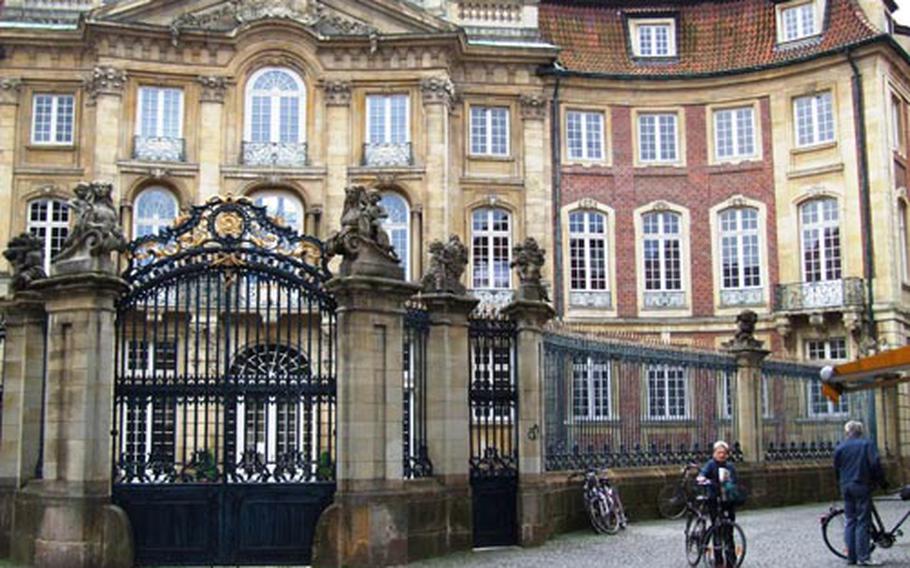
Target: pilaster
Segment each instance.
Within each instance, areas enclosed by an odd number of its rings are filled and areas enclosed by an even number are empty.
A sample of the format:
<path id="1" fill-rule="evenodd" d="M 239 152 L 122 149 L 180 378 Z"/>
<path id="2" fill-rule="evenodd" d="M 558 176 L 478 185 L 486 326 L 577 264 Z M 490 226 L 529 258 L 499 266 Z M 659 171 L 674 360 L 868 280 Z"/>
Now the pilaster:
<path id="1" fill-rule="evenodd" d="M 199 76 L 198 81 L 201 86 L 200 101 L 200 130 L 203 134 L 199 140 L 199 152 L 198 161 L 200 170 L 199 177 L 199 197 L 201 202 L 205 202 L 212 197 L 218 195 L 221 184 L 220 164 L 224 161 L 222 141 L 224 137 L 223 126 L 223 119 L 224 99 L 227 86 L 227 81 L 225 77 L 213 76 Z"/>
<path id="2" fill-rule="evenodd" d="M 93 179 L 113 182 L 117 180 L 118 171 L 117 164 L 121 132 L 122 96 L 127 77 L 125 71 L 112 67 L 97 66 L 84 82 L 89 104 L 95 107 L 95 131 L 93 161 Z M 114 200 L 119 201 L 119 194 Z"/>
<path id="3" fill-rule="evenodd" d="M 326 186 L 324 190 L 325 217 L 331 219 L 340 219 L 343 205 L 344 188 L 347 183 L 348 175 L 347 171 L 352 153 L 350 102 L 351 104 L 351 88 L 349 83 L 342 81 L 326 81 L 322 86 L 326 109 L 325 132 Z"/>
<path id="4" fill-rule="evenodd" d="M 549 101 L 541 94 L 532 94 L 520 96 L 520 114 L 522 121 L 522 142 L 524 150 L 523 172 L 525 200 L 525 235 L 536 235 L 541 248 L 553 251 L 552 206 L 549 142 L 547 120 Z M 548 272 L 555 274 L 552 268 L 552 261 L 548 261 Z"/>
<path id="5" fill-rule="evenodd" d="M 12 204 L 12 193 L 13 173 L 16 151 L 16 135 L 18 124 L 19 103 L 21 87 L 21 80 L 14 78 L 0 79 L 0 203 Z M 10 210 L 0 213 L 0 241 L 5 241 L 11 237 L 12 206 Z M 8 272 L 9 266 L 5 258 L 0 258 L 0 273 Z"/>
<path id="6" fill-rule="evenodd" d="M 449 130 L 449 112 L 455 93 L 454 86 L 448 77 L 435 77 L 424 79 L 421 83 L 421 90 L 424 109 L 426 140 L 426 186 L 435 190 L 434 198 L 426 203 L 425 213 L 429 232 L 425 237 L 428 243 L 434 240 L 443 240 L 453 231 L 450 226 L 451 212 L 460 210 L 461 202 L 461 192 L 448 191 L 451 147 L 450 149 Z"/>

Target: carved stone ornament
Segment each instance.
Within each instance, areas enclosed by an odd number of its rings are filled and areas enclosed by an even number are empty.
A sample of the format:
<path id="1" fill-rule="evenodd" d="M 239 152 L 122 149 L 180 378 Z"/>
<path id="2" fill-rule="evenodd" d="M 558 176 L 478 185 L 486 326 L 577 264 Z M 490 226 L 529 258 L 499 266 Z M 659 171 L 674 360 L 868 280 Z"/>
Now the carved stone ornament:
<path id="1" fill-rule="evenodd" d="M 451 235 L 447 243 L 438 240 L 429 245 L 430 259 L 430 267 L 421 280 L 422 293 L 446 293 L 460 295 L 466 294 L 466 287 L 460 282 L 468 262 L 468 251 L 457 235 Z"/>
<path id="2" fill-rule="evenodd" d="M 83 84 L 91 102 L 95 101 L 99 95 L 105 94 L 118 96 L 122 94 L 125 84 L 127 76 L 126 71 L 112 67 L 97 66 L 93 69 L 92 73 L 88 78 L 84 80 Z"/>
<path id="3" fill-rule="evenodd" d="M 327 105 L 332 106 L 346 106 L 350 104 L 351 100 L 351 88 L 350 83 L 343 81 L 324 81 L 323 86 Z"/>
<path id="4" fill-rule="evenodd" d="M 60 253 L 53 259 L 51 269 L 52 275 L 94 271 L 113 272 L 114 267 L 109 254 L 114 251 L 126 251 L 127 243 L 119 223 L 119 217 L 112 200 L 113 185 L 109 182 L 93 181 L 95 182 L 81 182 L 73 189 L 77 197 L 68 203 L 75 216 L 75 221 Z"/>
<path id="5" fill-rule="evenodd" d="M 447 77 L 432 77 L 423 79 L 420 85 L 423 98 L 424 104 L 440 104 L 449 105 L 453 103 L 456 97 L 455 87 L 451 80 Z"/>
<path id="6" fill-rule="evenodd" d="M 528 237 L 523 243 L 513 247 L 513 259 L 509 267 L 516 268 L 519 276 L 520 284 L 518 292 L 518 299 L 530 301 L 548 301 L 549 297 L 543 284 L 541 271 L 545 260 L 545 253 L 533 237 Z"/>
<path id="7" fill-rule="evenodd" d="M 743 310 L 737 317 L 737 330 L 734 339 L 723 344 L 725 348 L 732 350 L 757 350 L 762 348 L 763 342 L 755 338 L 755 331 L 758 318 L 757 314 L 751 310 Z"/>
<path id="8" fill-rule="evenodd" d="M 375 190 L 368 191 L 363 185 L 349 185 L 345 190 L 345 199 L 341 221 L 341 229 L 330 237 L 326 243 L 327 254 L 330 258 L 339 255 L 343 257 L 340 269 L 341 276 L 359 275 L 364 276 L 373 276 L 403 280 L 404 271 L 382 224 L 387 215 L 380 204 L 381 196 L 380 192 Z"/>
<path id="9" fill-rule="evenodd" d="M 0 104 L 11 105 L 18 104 L 22 83 L 21 79 L 15 78 L 4 78 L 0 80 Z"/>
<path id="10" fill-rule="evenodd" d="M 28 233 L 24 233 L 10 240 L 3 255 L 11 264 L 13 271 L 11 283 L 11 290 L 16 291 L 26 290 L 34 281 L 48 277 L 43 268 L 43 256 L 44 244 L 42 240 Z"/>
<path id="11" fill-rule="evenodd" d="M 227 78 L 219 76 L 199 76 L 197 80 L 202 87 L 202 93 L 200 99 L 203 102 L 210 102 L 223 103 L 227 86 Z"/>
<path id="12" fill-rule="evenodd" d="M 523 119 L 531 119 L 542 120 L 546 117 L 548 105 L 546 100 L 542 95 L 535 94 L 531 95 L 521 95 L 519 100 L 520 102 L 520 114 Z"/>
<path id="13" fill-rule="evenodd" d="M 319 36 L 375 36 L 378 32 L 376 28 L 364 22 L 356 20 L 333 9 L 318 0 L 232 0 L 232 1 L 204 8 L 197 11 L 185 13 L 172 22 L 170 26 L 172 43 L 176 46 L 183 31 L 230 32 L 243 25 L 265 19 L 283 19 L 295 21 L 305 26 Z"/>

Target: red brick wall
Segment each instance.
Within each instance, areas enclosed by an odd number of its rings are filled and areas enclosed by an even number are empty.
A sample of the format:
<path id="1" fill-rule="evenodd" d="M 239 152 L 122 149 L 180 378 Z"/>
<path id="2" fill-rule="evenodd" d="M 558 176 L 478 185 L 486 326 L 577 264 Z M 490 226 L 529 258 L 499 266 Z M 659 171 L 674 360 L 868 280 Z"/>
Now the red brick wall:
<path id="1" fill-rule="evenodd" d="M 709 212 L 711 207 L 737 194 L 765 203 L 768 219 L 766 230 L 768 250 L 763 251 L 769 274 L 763 275 L 773 297 L 773 287 L 778 281 L 776 230 L 769 102 L 766 97 L 759 102 L 763 160 L 737 165 L 708 166 L 706 111 L 703 105 L 686 105 L 684 132 L 680 132 L 686 139 L 686 168 L 651 167 L 634 169 L 631 106 L 614 106 L 611 113 L 613 165 L 608 168 L 584 168 L 566 165 L 562 179 L 562 205 L 588 197 L 612 207 L 615 212 L 616 257 L 611 264 L 611 269 L 616 271 L 617 288 L 614 292 L 619 317 L 637 317 L 636 274 L 639 264 L 635 256 L 635 247 L 633 210 L 658 199 L 689 209 L 690 217 L 690 270 L 694 316 L 713 316 L 713 268 L 712 255 L 717 250 L 711 240 Z"/>

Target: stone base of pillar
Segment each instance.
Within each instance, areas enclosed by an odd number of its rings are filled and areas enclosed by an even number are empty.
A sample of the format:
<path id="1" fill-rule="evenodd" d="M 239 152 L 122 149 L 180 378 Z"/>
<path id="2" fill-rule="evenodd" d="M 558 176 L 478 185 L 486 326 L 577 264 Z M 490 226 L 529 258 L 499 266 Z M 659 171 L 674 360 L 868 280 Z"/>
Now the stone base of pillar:
<path id="1" fill-rule="evenodd" d="M 320 567 L 334 567 L 387 566 L 405 564 L 418 560 L 470 549 L 472 544 L 471 499 L 468 484 L 459 487 L 443 486 L 433 479 L 406 482 L 407 488 L 395 490 L 381 489 L 336 493 L 334 502 L 320 517 L 314 539 L 312 565 Z"/>
<path id="2" fill-rule="evenodd" d="M 47 481 L 34 481 L 15 494 L 10 558 L 15 562 L 40 568 L 128 568 L 133 566 L 133 551 L 132 530 L 126 512 L 111 503 L 106 488 L 87 488 L 79 484 Z"/>
<path id="3" fill-rule="evenodd" d="M 551 507 L 553 503 L 551 492 L 542 476 L 522 476 L 520 480 L 518 491 L 519 544 L 524 547 L 531 547 L 543 545 L 553 534 L 553 511 Z"/>

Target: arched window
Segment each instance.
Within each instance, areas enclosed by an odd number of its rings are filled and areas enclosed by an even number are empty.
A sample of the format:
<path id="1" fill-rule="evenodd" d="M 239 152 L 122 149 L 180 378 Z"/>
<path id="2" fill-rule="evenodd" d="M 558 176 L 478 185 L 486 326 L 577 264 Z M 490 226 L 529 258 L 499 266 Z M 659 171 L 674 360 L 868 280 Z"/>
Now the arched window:
<path id="1" fill-rule="evenodd" d="M 410 239 L 410 213 L 408 204 L 402 196 L 393 192 L 383 192 L 381 201 L 381 205 L 389 216 L 383 222 L 383 227 L 389 235 L 392 246 L 399 257 L 405 272 L 405 279 L 410 279 L 409 253 Z"/>
<path id="2" fill-rule="evenodd" d="M 165 188 L 156 186 L 145 189 L 137 196 L 134 207 L 133 224 L 133 237 L 138 238 L 150 235 L 156 235 L 172 224 L 178 213 L 178 201 L 172 192 Z"/>
<path id="3" fill-rule="evenodd" d="M 265 190 L 257 192 L 252 195 L 252 200 L 256 205 L 265 207 L 268 215 L 279 220 L 279 222 L 294 229 L 299 233 L 303 233 L 304 227 L 304 208 L 302 202 L 293 194 L 287 191 L 275 190 Z"/>
<path id="4" fill-rule="evenodd" d="M 247 88 L 245 141 L 257 143 L 299 143 L 305 139 L 305 107 L 306 93 L 304 83 L 297 73 L 291 70 L 282 68 L 266 68 L 255 73 L 250 79 Z"/>
<path id="5" fill-rule="evenodd" d="M 28 211 L 27 231 L 34 236 L 38 237 L 44 244 L 44 270 L 49 273 L 51 258 L 61 250 L 69 232 L 69 210 L 65 201 L 54 199 L 41 199 L 29 202 Z"/>
<path id="6" fill-rule="evenodd" d="M 607 289 L 606 254 L 606 216 L 600 212 L 579 210 L 569 214 L 570 289 L 574 291 L 603 291 Z"/>
<path id="7" fill-rule="evenodd" d="M 840 241 L 838 204 L 834 198 L 822 198 L 803 203 L 800 208 L 802 254 L 804 282 L 813 282 L 839 280 L 842 276 L 841 245 Z"/>
<path id="8" fill-rule="evenodd" d="M 719 213 L 721 263 L 721 288 L 725 290 L 759 288 L 762 284 L 760 264 L 760 255 L 758 213 L 757 209 L 745 207 L 725 209 Z"/>
<path id="9" fill-rule="evenodd" d="M 682 290 L 682 268 L 681 251 L 682 247 L 681 216 L 677 213 L 666 211 L 661 211 L 643 214 L 643 221 L 644 239 L 643 243 L 644 261 L 645 291 L 671 291 Z"/>
<path id="10" fill-rule="evenodd" d="M 472 219 L 472 284 L 474 289 L 511 289 L 511 284 L 510 260 L 511 244 L 510 214 L 505 210 L 496 208 L 482 208 L 473 212 Z"/>

